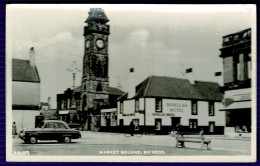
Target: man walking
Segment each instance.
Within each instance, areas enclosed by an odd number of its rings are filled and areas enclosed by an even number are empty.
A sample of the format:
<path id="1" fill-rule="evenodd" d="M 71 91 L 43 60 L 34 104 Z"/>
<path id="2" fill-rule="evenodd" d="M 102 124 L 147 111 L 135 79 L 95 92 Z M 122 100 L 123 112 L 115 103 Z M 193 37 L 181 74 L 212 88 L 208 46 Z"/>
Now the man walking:
<path id="1" fill-rule="evenodd" d="M 17 133 L 16 123 L 14 122 L 13 121 L 12 128 L 12 137 L 15 138 L 15 136 Z"/>

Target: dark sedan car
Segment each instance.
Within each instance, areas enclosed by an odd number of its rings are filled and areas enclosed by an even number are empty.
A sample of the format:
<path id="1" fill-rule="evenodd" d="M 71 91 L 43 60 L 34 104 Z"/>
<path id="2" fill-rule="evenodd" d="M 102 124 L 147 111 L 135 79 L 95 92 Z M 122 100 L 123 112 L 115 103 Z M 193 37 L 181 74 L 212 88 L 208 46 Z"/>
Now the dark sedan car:
<path id="1" fill-rule="evenodd" d="M 71 139 L 76 139 L 81 138 L 81 135 L 79 131 L 74 129 L 72 129 L 68 126 L 66 122 L 61 121 L 57 120 L 45 120 L 41 122 L 41 123 L 37 128 L 27 129 L 22 130 L 19 134 L 19 137 L 24 140 L 25 143 L 29 143 L 33 144 L 37 143 L 38 140 L 56 140 L 59 142 L 67 143 L 71 142 Z"/>

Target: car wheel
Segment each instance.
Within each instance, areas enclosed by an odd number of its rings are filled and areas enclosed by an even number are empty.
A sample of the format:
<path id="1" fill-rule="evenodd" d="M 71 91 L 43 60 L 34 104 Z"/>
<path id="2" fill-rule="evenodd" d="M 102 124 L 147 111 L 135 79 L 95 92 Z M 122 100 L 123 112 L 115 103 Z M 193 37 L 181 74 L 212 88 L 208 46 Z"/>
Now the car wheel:
<path id="1" fill-rule="evenodd" d="M 71 142 L 71 138 L 69 136 L 65 136 L 64 139 L 64 143 L 70 143 Z"/>
<path id="2" fill-rule="evenodd" d="M 31 136 L 29 139 L 29 141 L 32 145 L 33 144 L 37 143 L 37 138 L 35 136 Z"/>

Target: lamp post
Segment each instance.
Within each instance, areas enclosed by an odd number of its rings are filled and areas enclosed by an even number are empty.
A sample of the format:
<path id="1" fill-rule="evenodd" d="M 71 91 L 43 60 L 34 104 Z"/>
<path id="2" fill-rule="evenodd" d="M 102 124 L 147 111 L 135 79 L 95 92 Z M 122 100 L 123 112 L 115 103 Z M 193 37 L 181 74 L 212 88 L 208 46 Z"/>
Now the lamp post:
<path id="1" fill-rule="evenodd" d="M 76 85 L 75 87 L 76 73 L 81 71 L 82 70 L 78 69 L 76 62 L 77 61 L 73 61 L 73 62 L 70 68 L 66 69 L 72 73 L 73 84 L 72 89 L 72 99 L 71 104 L 72 102 L 71 106 L 76 108 L 76 103 L 74 97 L 74 92 Z"/>

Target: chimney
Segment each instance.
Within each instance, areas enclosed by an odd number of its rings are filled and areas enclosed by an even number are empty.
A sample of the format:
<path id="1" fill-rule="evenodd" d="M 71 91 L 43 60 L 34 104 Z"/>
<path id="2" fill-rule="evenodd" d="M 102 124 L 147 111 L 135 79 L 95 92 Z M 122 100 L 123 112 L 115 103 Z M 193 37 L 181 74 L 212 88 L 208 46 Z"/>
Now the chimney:
<path id="1" fill-rule="evenodd" d="M 51 108 L 51 97 L 48 97 L 48 110 L 52 109 Z"/>
<path id="2" fill-rule="evenodd" d="M 32 66 L 36 66 L 35 61 L 35 54 L 34 47 L 31 47 L 30 50 L 29 55 L 30 65 Z"/>
<path id="3" fill-rule="evenodd" d="M 222 87 L 223 85 L 223 81 L 222 72 L 215 72 L 215 79 L 218 84 Z"/>
<path id="4" fill-rule="evenodd" d="M 194 85 L 195 83 L 194 77 L 193 70 L 192 68 L 188 68 L 190 69 L 186 69 L 185 73 L 185 77 L 189 79 L 187 80 L 191 81 L 189 82 Z"/>
<path id="5" fill-rule="evenodd" d="M 135 94 L 135 75 L 134 68 L 130 68 L 129 70 L 130 74 L 129 72 L 128 83 L 128 98 L 133 98 Z"/>

